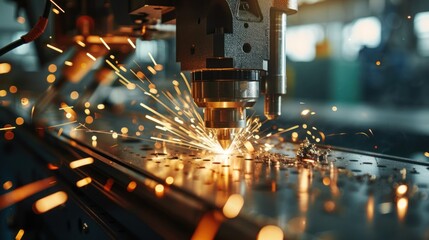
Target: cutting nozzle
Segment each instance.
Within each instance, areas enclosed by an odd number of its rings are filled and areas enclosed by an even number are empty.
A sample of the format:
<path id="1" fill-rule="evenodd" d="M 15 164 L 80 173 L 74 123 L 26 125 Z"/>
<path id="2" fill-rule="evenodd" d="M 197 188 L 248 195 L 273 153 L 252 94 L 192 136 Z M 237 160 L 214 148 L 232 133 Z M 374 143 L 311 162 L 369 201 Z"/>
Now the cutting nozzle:
<path id="1" fill-rule="evenodd" d="M 233 140 L 234 130 L 235 129 L 229 128 L 220 128 L 215 130 L 217 137 L 217 139 L 222 148 L 225 150 L 229 149 Z"/>

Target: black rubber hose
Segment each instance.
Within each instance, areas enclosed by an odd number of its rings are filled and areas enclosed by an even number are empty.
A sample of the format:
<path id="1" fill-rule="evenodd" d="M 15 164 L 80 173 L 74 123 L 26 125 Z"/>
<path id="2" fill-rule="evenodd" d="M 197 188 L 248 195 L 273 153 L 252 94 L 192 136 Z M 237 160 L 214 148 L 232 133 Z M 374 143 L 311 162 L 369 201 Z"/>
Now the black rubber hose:
<path id="1" fill-rule="evenodd" d="M 0 48 L 0 56 L 1 56 L 10 51 L 26 43 L 33 41 L 39 37 L 44 31 L 47 25 L 47 21 L 51 10 L 51 6 L 52 4 L 50 0 L 46 0 L 44 11 L 42 16 L 37 23 L 27 34 L 23 36 L 19 39 L 9 44 L 2 48 Z"/>
<path id="2" fill-rule="evenodd" d="M 19 39 L 11 43 L 0 49 L 0 56 L 1 56 L 10 51 L 26 43 L 25 42 L 22 38 Z"/>

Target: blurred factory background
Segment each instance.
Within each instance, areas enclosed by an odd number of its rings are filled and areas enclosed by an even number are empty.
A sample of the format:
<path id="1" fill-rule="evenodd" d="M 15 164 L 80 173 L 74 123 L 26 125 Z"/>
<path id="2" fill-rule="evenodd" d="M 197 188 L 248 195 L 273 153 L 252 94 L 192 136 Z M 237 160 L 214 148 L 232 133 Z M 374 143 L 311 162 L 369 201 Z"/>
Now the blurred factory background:
<path id="1" fill-rule="evenodd" d="M 283 115 L 275 121 L 266 123 L 262 128 L 285 128 L 296 125 L 308 124 L 323 132 L 325 138 L 316 140 L 321 144 L 396 156 L 424 163 L 429 162 L 429 0 L 300 0 L 298 14 L 288 17 L 287 40 L 287 95 L 283 102 Z M 137 72 L 125 71 L 121 74 L 132 83 L 138 83 L 140 78 L 148 77 L 159 89 L 171 88 L 171 81 L 181 78 L 180 65 L 176 62 L 175 25 L 158 23 L 147 29 L 135 28 L 139 23 L 138 17 L 130 16 L 120 1 L 95 1 L 79 5 L 80 1 L 59 1 L 67 14 L 63 14 L 58 7 L 53 9 L 47 29 L 44 34 L 34 42 L 19 47 L 0 57 L 0 104 L 3 108 L 2 117 L 14 119 L 9 125 L 3 124 L 0 128 L 5 128 L 33 123 L 50 125 L 46 119 L 58 117 L 52 112 L 58 112 L 58 106 L 91 106 L 98 114 L 85 116 L 81 120 L 89 126 L 98 118 L 114 115 L 123 119 L 125 125 L 132 122 L 141 112 L 140 101 L 156 108 L 158 104 L 140 91 L 130 91 L 120 82 L 121 76 L 114 73 L 106 62 L 110 61 L 119 67 L 141 69 Z M 18 39 L 35 25 L 44 8 L 44 1 L 18 0 L 0 0 L 0 48 Z M 0 131 L 0 146 L 5 153 L 11 146 L 15 136 L 9 131 Z M 304 129 L 284 136 L 286 141 L 301 141 L 309 135 Z M 80 37 L 90 32 L 98 44 L 84 43 Z M 256 114 L 263 116 L 263 104 L 260 100 L 254 107 Z M 108 52 L 99 42 L 100 35 L 111 48 Z M 5 168 L 2 174 L 2 184 L 9 174 Z M 6 155 L 0 155 L 0 163 L 6 162 Z M 88 48 L 97 61 L 86 55 Z M 143 38 L 135 32 L 147 31 Z M 95 17 L 89 20 L 81 15 L 87 15 Z M 85 231 L 85 224 L 81 223 L 81 231 Z M 1 231 L 9 231 L 2 225 Z M 3 235 L 9 237 L 12 233 Z"/>

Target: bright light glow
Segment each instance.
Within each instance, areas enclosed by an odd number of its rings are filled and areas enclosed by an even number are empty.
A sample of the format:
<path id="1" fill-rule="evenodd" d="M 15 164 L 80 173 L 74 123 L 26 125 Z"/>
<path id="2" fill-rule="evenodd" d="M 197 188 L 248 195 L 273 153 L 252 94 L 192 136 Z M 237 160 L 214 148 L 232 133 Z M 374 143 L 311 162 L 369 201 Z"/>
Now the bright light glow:
<path id="1" fill-rule="evenodd" d="M 423 56 L 429 56 L 429 12 L 421 12 L 417 14 L 416 15 L 414 19 L 414 31 L 417 37 L 417 46 L 419 53 Z"/>
<path id="2" fill-rule="evenodd" d="M 331 181 L 329 177 L 324 177 L 322 181 L 325 186 L 326 186 L 330 185 Z"/>
<path id="3" fill-rule="evenodd" d="M 15 240 L 21 240 L 24 234 L 24 230 L 22 229 L 20 229 L 16 235 L 15 238 Z"/>
<path id="4" fill-rule="evenodd" d="M 123 134 L 127 134 L 129 130 L 128 129 L 127 127 L 122 127 L 121 130 L 122 135 Z"/>
<path id="5" fill-rule="evenodd" d="M 15 122 L 17 125 L 21 125 L 24 124 L 24 119 L 21 117 L 17 117 L 15 121 Z"/>
<path id="6" fill-rule="evenodd" d="M 239 194 L 234 194 L 230 196 L 226 202 L 223 208 L 223 214 L 228 218 L 233 218 L 237 217 L 242 208 L 244 204 L 244 200 L 242 196 Z"/>
<path id="7" fill-rule="evenodd" d="M 165 189 L 163 185 L 161 184 L 157 184 L 155 187 L 155 193 L 157 197 L 162 197 L 164 194 L 164 189 Z"/>
<path id="8" fill-rule="evenodd" d="M 408 206 L 408 199 L 404 197 L 402 198 L 400 198 L 397 202 L 397 211 L 398 217 L 400 221 L 404 220 L 405 217 L 407 212 Z"/>
<path id="9" fill-rule="evenodd" d="M 321 25 L 313 24 L 315 25 L 307 25 L 295 27 L 288 27 L 286 34 L 286 52 L 288 57 L 293 61 L 302 61 L 306 62 L 314 60 L 316 56 L 316 47 L 317 43 L 323 40 L 324 36 L 323 29 Z"/>
<path id="10" fill-rule="evenodd" d="M 72 169 L 78 168 L 86 165 L 92 164 L 94 162 L 93 158 L 89 157 L 87 158 L 85 158 L 77 160 L 74 161 L 69 164 Z"/>
<path id="11" fill-rule="evenodd" d="M 8 190 L 13 187 L 13 183 L 10 181 L 6 181 L 3 185 L 3 189 L 6 190 Z"/>
<path id="12" fill-rule="evenodd" d="M 70 98 L 74 100 L 75 100 L 79 97 L 79 93 L 76 91 L 72 91 L 70 94 Z"/>
<path id="13" fill-rule="evenodd" d="M 51 177 L 52 178 L 48 178 L 34 182 L 31 183 L 18 188 L 12 191 L 7 193 L 0 196 L 0 211 L 3 209 L 12 205 L 47 188 L 52 186 L 55 182 L 55 178 Z"/>
<path id="14" fill-rule="evenodd" d="M 268 226 L 264 226 L 259 232 L 257 238 L 257 240 L 283 240 L 284 238 L 284 234 L 282 229 L 277 226 L 273 225 L 266 225 Z"/>
<path id="15" fill-rule="evenodd" d="M 29 103 L 29 99 L 27 98 L 21 98 L 21 103 L 23 106 L 27 106 Z"/>
<path id="16" fill-rule="evenodd" d="M 92 124 L 94 120 L 92 116 L 87 116 L 85 119 L 85 123 L 90 124 Z"/>
<path id="17" fill-rule="evenodd" d="M 54 64 L 50 64 L 48 67 L 48 71 L 51 73 L 53 73 L 57 71 L 57 66 Z"/>
<path id="18" fill-rule="evenodd" d="M 85 186 L 91 183 L 92 181 L 93 180 L 89 177 L 85 177 L 87 178 L 84 178 L 76 182 L 76 186 L 80 188 L 81 187 Z"/>
<path id="19" fill-rule="evenodd" d="M 369 196 L 366 207 L 366 211 L 367 219 L 370 223 L 372 221 L 374 217 L 375 208 L 374 204 L 375 205 L 374 197 L 373 196 Z"/>
<path id="20" fill-rule="evenodd" d="M 106 48 L 106 49 L 110 50 L 110 46 L 105 42 L 103 38 L 99 37 L 101 38 L 99 38 L 100 40 Z"/>
<path id="21" fill-rule="evenodd" d="M 40 199 L 34 203 L 33 208 L 35 212 L 39 214 L 44 213 L 66 202 L 68 197 L 66 193 L 62 191 L 60 191 L 55 193 L 41 199 Z"/>
<path id="22" fill-rule="evenodd" d="M 310 110 L 308 109 L 306 109 L 302 111 L 301 114 L 303 116 L 308 115 L 309 112 L 310 114 Z"/>
<path id="23" fill-rule="evenodd" d="M 82 47 L 85 47 L 87 45 L 85 43 L 79 40 L 75 42 Z"/>
<path id="24" fill-rule="evenodd" d="M 135 45 L 129 37 L 128 39 L 127 39 L 130 45 L 135 49 L 137 47 Z"/>
<path id="25" fill-rule="evenodd" d="M 400 196 L 404 195 L 407 191 L 408 189 L 407 185 L 403 184 L 399 186 L 398 186 L 396 190 L 397 195 Z"/>
<path id="26" fill-rule="evenodd" d="M 169 185 L 173 184 L 174 182 L 174 178 L 170 176 L 166 178 L 165 182 Z"/>
<path id="27" fill-rule="evenodd" d="M 65 12 L 55 1 L 51 0 L 50 0 L 53 5 L 63 13 L 65 13 Z"/>
<path id="28" fill-rule="evenodd" d="M 63 53 L 63 50 L 56 47 L 52 45 L 48 44 L 47 43 L 47 47 L 51 49 L 60 53 Z"/>
<path id="29" fill-rule="evenodd" d="M 56 78 L 57 77 L 53 74 L 49 74 L 46 79 L 48 83 L 51 83 L 55 82 Z"/>
<path id="30" fill-rule="evenodd" d="M 10 72 L 11 70 L 11 64 L 7 63 L 0 63 L 0 74 L 5 74 Z"/>
<path id="31" fill-rule="evenodd" d="M 96 61 L 96 59 L 91 53 L 87 52 L 86 55 L 94 61 Z"/>
<path id="32" fill-rule="evenodd" d="M 134 181 L 132 181 L 128 184 L 127 189 L 127 191 L 130 192 L 134 191 L 136 189 L 137 185 L 138 184 Z"/>
<path id="33" fill-rule="evenodd" d="M 357 20 L 345 26 L 343 30 L 343 55 L 346 59 L 353 60 L 357 58 L 358 54 L 362 47 L 366 46 L 372 48 L 376 47 L 380 44 L 381 40 L 381 24 L 377 17 L 365 17 Z"/>
<path id="34" fill-rule="evenodd" d="M 18 89 L 16 86 L 12 85 L 9 87 L 9 92 L 14 94 L 17 93 Z"/>

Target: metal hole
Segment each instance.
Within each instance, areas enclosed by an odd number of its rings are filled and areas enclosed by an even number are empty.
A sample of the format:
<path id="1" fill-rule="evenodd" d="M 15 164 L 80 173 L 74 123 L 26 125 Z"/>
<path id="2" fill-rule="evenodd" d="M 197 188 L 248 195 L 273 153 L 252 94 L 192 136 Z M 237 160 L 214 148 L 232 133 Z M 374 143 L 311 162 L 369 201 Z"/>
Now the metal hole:
<path id="1" fill-rule="evenodd" d="M 244 43 L 243 46 L 243 50 L 245 53 L 249 53 L 251 50 L 251 45 L 248 43 Z"/>

